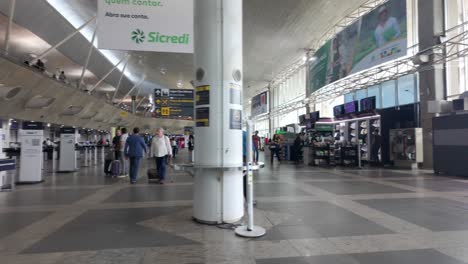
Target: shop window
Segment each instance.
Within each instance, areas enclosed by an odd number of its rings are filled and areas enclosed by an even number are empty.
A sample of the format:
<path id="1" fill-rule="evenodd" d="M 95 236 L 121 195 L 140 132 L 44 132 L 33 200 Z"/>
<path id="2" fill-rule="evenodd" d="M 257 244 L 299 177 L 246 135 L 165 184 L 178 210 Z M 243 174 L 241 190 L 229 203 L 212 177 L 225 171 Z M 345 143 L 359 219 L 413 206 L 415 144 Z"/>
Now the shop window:
<path id="1" fill-rule="evenodd" d="M 351 102 L 355 100 L 354 97 L 355 99 L 355 92 L 350 92 L 352 93 L 345 94 L 344 97 L 345 103 Z"/>
<path id="2" fill-rule="evenodd" d="M 414 75 L 407 75 L 398 79 L 398 104 L 400 105 L 404 105 L 411 104 L 415 103 L 416 99 L 415 79 Z"/>
<path id="3" fill-rule="evenodd" d="M 382 92 L 382 108 L 388 108 L 396 106 L 396 89 L 395 82 L 396 81 L 393 80 L 385 82 L 381 84 Z"/>
<path id="4" fill-rule="evenodd" d="M 381 97 L 380 89 L 380 85 L 374 85 L 376 86 L 372 86 L 367 89 L 367 95 L 368 97 L 372 97 L 375 96 L 376 98 L 376 108 L 378 109 L 382 108 Z"/>

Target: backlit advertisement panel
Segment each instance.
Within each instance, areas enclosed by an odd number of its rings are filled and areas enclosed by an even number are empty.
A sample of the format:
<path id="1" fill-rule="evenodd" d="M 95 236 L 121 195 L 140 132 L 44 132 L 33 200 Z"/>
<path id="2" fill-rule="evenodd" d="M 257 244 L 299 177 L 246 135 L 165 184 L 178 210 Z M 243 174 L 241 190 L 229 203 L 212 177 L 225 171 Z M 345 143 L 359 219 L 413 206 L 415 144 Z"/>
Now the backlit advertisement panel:
<path id="1" fill-rule="evenodd" d="M 309 95 L 324 86 L 350 75 L 398 58 L 407 55 L 407 11 L 406 0 L 389 0 L 389 1 L 365 15 L 339 33 L 332 39 L 326 42 L 315 54 L 316 60 L 309 67 L 309 82 L 307 91 Z"/>

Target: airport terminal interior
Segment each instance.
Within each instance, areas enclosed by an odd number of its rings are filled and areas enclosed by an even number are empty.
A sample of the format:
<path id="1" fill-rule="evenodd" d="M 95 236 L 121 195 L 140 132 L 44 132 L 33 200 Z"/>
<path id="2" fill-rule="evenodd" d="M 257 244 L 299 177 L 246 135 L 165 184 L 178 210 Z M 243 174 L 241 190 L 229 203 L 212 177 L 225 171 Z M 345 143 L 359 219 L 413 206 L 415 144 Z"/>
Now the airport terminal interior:
<path id="1" fill-rule="evenodd" d="M 468 264 L 468 0 L 74 0 L 0 0 L 0 263 L 11 264 L 357 264 Z"/>

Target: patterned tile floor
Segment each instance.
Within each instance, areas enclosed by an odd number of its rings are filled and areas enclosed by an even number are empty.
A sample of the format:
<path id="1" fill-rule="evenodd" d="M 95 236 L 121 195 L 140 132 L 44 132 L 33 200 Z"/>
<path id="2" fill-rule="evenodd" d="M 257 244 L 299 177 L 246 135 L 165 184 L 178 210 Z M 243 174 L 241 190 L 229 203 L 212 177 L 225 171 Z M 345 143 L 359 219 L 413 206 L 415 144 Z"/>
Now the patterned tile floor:
<path id="1" fill-rule="evenodd" d="M 214 263 L 271 264 L 281 263 L 346 264 L 389 264 L 398 263 L 455 264 L 468 263 L 468 179 L 436 176 L 427 171 L 403 171 L 376 169 L 351 170 L 327 169 L 274 163 L 255 175 L 256 199 L 258 203 L 255 213 L 256 224 L 268 229 L 266 237 L 258 239 L 243 239 L 235 236 L 233 231 L 210 226 L 200 225 L 192 221 L 192 178 L 187 174 L 170 170 L 173 181 L 163 186 L 149 185 L 144 177 L 140 178 L 137 185 L 130 186 L 125 179 L 106 179 L 102 172 L 102 164 L 85 168 L 71 174 L 53 174 L 51 169 L 46 170 L 46 181 L 40 185 L 19 186 L 13 193 L 0 193 L 0 263 L 16 264 L 101 263 L 147 264 L 151 263 L 210 264 Z M 151 163 L 144 161 L 141 176 Z"/>

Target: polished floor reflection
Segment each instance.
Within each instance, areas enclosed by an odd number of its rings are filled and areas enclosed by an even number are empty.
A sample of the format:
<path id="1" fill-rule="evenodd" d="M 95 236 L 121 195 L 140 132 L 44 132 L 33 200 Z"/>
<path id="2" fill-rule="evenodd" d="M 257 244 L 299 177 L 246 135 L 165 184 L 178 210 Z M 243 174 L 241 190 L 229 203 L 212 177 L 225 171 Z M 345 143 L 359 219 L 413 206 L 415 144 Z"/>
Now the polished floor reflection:
<path id="1" fill-rule="evenodd" d="M 376 169 L 328 169 L 288 164 L 269 165 L 254 176 L 257 205 L 255 215 L 256 224 L 267 228 L 267 235 L 258 239 L 237 238 L 231 228 L 200 225 L 192 221 L 192 204 L 193 178 L 186 173 L 169 170 L 170 178 L 165 185 L 149 184 L 144 176 L 147 167 L 154 166 L 152 161 L 144 160 L 137 185 L 129 185 L 128 179 L 111 179 L 104 176 L 101 164 L 84 168 L 74 173 L 56 174 L 47 168 L 45 182 L 37 185 L 19 186 L 13 193 L 0 193 L 0 262 L 11 264 L 38 263 L 42 264 L 75 263 L 151 263 L 210 264 L 214 263 L 281 264 L 309 263 L 314 264 L 405 264 L 409 263 L 448 264 L 468 263 L 468 179 L 436 176 L 427 171 L 403 171 Z"/>

